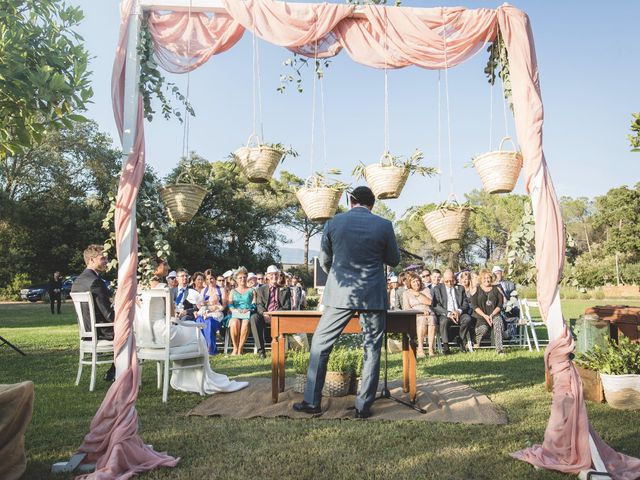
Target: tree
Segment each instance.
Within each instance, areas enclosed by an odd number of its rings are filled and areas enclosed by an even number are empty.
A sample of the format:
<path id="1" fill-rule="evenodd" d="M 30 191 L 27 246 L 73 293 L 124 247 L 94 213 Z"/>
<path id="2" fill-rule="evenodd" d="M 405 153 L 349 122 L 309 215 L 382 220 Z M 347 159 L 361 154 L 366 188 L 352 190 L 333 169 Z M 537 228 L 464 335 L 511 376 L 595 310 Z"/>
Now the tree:
<path id="1" fill-rule="evenodd" d="M 590 236 L 592 236 L 593 228 L 592 223 L 593 201 L 585 197 L 573 199 L 570 197 L 563 196 L 560 200 L 560 206 L 563 219 L 567 232 L 575 240 L 577 249 L 579 254 L 586 251 L 592 256 Z"/>
<path id="2" fill-rule="evenodd" d="M 48 130 L 65 126 L 69 129 L 74 121 L 85 120 L 78 113 L 84 110 L 93 93 L 89 84 L 88 55 L 81 42 L 82 38 L 73 31 L 84 16 L 78 7 L 69 7 L 61 0 L 1 0 L 0 5 L 2 20 L 0 27 L 0 125 L 0 158 L 17 155 L 39 142 Z"/>
<path id="3" fill-rule="evenodd" d="M 601 245 L 609 253 L 623 252 L 630 255 L 636 261 L 640 260 L 640 181 L 632 189 L 626 186 L 610 189 L 605 196 L 595 197 L 595 212 L 593 216 L 593 225 L 595 230 L 600 230 L 604 240 Z"/>

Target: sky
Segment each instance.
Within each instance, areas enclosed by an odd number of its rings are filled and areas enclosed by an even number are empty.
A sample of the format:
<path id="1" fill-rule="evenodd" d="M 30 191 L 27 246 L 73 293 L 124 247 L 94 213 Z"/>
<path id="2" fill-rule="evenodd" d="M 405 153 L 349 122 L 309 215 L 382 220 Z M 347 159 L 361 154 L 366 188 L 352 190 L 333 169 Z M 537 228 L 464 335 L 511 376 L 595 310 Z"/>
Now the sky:
<path id="1" fill-rule="evenodd" d="M 619 185 L 633 185 L 640 180 L 640 153 L 631 153 L 627 138 L 632 112 L 640 110 L 640 67 L 637 37 L 640 1 L 612 0 L 604 3 L 591 0 L 523 0 L 510 3 L 529 15 L 534 37 L 545 116 L 543 148 L 558 196 L 598 196 Z M 443 173 L 437 178 L 411 177 L 399 199 L 384 202 L 399 218 L 410 206 L 445 200 L 452 192 L 463 202 L 465 193 L 482 187 L 478 175 L 468 165 L 472 157 L 496 147 L 507 133 L 515 137 L 512 115 L 508 110 L 506 123 L 499 81 L 491 90 L 483 71 L 489 54 L 483 49 L 465 63 L 440 76 L 440 96 L 438 92 L 438 72 L 414 67 L 388 71 L 389 148 L 394 155 L 409 155 L 417 148 L 424 152 L 424 165 L 440 167 Z M 317 84 L 314 160 L 311 165 L 313 71 L 303 68 L 304 92 L 299 94 L 291 85 L 282 95 L 277 90 L 280 74 L 291 72 L 282 63 L 292 55 L 285 49 L 258 40 L 264 142 L 291 145 L 301 156 L 288 159 L 279 167 L 306 179 L 314 170 L 341 169 L 343 180 L 355 186 L 364 182 L 352 179 L 350 173 L 359 162 L 369 164 L 378 161 L 384 150 L 384 71 L 356 64 L 344 52 L 333 58 L 323 80 L 326 149 L 324 153 L 319 88 Z M 252 131 L 252 35 L 246 34 L 234 48 L 213 58 L 189 75 L 189 99 L 197 115 L 190 120 L 188 148 L 211 161 L 225 159 L 230 152 L 243 145 Z M 118 137 L 111 108 L 111 73 L 119 27 L 119 3 L 115 0 L 69 0 L 69 4 L 81 6 L 86 17 L 78 29 L 90 54 L 94 96 L 86 114 L 116 141 Z M 166 121 L 159 114 L 145 126 L 147 161 L 163 177 L 177 164 L 186 147 L 183 142 L 184 127 L 176 120 Z M 485 1 L 403 1 L 401 5 L 415 7 L 458 6 L 496 8 L 501 3 Z M 176 83 L 186 94 L 187 76 L 166 74 L 167 80 Z M 302 246 L 302 237 L 294 232 L 288 232 L 293 248 Z M 514 192 L 524 193 L 521 180 Z M 448 82 L 449 108 L 444 94 Z M 320 239 L 316 237 L 311 246 L 316 249 Z"/>

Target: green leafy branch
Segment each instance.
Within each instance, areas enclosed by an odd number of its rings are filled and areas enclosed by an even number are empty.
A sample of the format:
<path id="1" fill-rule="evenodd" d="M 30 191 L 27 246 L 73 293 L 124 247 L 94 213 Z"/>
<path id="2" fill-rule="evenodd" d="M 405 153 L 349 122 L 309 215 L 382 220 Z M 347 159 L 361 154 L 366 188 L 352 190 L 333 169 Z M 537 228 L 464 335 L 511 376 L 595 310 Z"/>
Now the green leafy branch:
<path id="1" fill-rule="evenodd" d="M 140 30 L 140 39 L 138 47 L 138 53 L 140 60 L 140 74 L 139 79 L 140 91 L 143 97 L 144 113 L 145 117 L 148 121 L 152 121 L 155 114 L 156 113 L 152 106 L 153 97 L 156 97 L 160 103 L 162 116 L 167 120 L 173 117 L 177 118 L 182 123 L 183 121 L 181 109 L 183 108 L 190 116 L 195 116 L 195 112 L 185 95 L 181 93 L 177 85 L 171 82 L 167 82 L 159 69 L 153 55 L 153 40 L 149 30 L 146 15 Z M 181 104 L 181 108 L 171 104 L 171 97 L 174 97 Z"/>
<path id="2" fill-rule="evenodd" d="M 350 184 L 347 184 L 336 178 L 333 178 L 329 175 L 340 175 L 341 171 L 337 169 L 329 169 L 326 173 L 318 172 L 314 173 L 309 179 L 310 187 L 313 188 L 328 188 L 339 191 L 343 191 L 349 188 Z"/>
<path id="3" fill-rule="evenodd" d="M 631 131 L 634 133 L 627 136 L 629 140 L 632 148 L 631 152 L 640 152 L 640 113 L 632 113 L 633 119 L 631 126 Z"/>
<path id="4" fill-rule="evenodd" d="M 323 78 L 325 70 L 330 66 L 332 60 L 326 59 L 316 59 L 308 58 L 298 54 L 294 53 L 293 56 L 288 58 L 283 61 L 283 66 L 289 68 L 289 73 L 281 73 L 279 78 L 280 83 L 276 90 L 280 93 L 284 93 L 288 84 L 295 84 L 296 89 L 299 93 L 303 92 L 302 68 L 310 66 L 312 61 L 315 63 L 314 72 L 318 79 Z"/>
<path id="5" fill-rule="evenodd" d="M 420 165 L 425 156 L 422 151 L 417 148 L 410 157 L 397 156 L 391 155 L 389 152 L 385 153 L 384 157 L 391 165 L 405 168 L 412 174 L 417 174 L 429 177 L 440 173 L 439 169 L 432 167 L 427 167 Z M 356 179 L 363 178 L 366 167 L 361 161 L 354 169 L 352 172 L 352 176 Z"/>
<path id="6" fill-rule="evenodd" d="M 605 338 L 606 348 L 596 345 L 590 350 L 575 357 L 575 361 L 578 365 L 604 374 L 613 375 L 640 374 L 640 344 L 634 343 L 626 336 L 620 336 L 618 343 L 609 338 Z"/>
<path id="7" fill-rule="evenodd" d="M 512 91 L 509 66 L 508 54 L 506 46 L 499 28 L 495 39 L 486 50 L 489 52 L 489 58 L 486 66 L 484 70 L 490 84 L 495 86 L 496 76 L 496 69 L 500 68 L 498 74 L 502 81 L 503 85 L 503 90 L 504 96 L 507 101 L 512 112 L 513 112 L 513 106 Z"/>
<path id="8" fill-rule="evenodd" d="M 436 206 L 434 210 L 466 210 L 472 212 L 477 212 L 480 210 L 480 206 L 474 205 L 467 201 L 468 202 L 461 203 L 454 199 L 450 199 L 440 203 Z"/>

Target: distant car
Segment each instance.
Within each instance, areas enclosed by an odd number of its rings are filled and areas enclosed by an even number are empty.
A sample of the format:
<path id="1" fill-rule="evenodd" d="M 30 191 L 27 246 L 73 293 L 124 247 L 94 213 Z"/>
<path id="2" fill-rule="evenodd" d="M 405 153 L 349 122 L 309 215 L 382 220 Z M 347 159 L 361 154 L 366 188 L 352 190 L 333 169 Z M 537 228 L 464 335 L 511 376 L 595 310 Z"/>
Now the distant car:
<path id="1" fill-rule="evenodd" d="M 22 300 L 27 300 L 31 302 L 43 301 L 48 302 L 49 301 L 48 288 L 48 283 L 36 284 L 21 290 L 20 295 Z M 61 289 L 62 299 L 66 299 L 70 298 L 70 294 L 73 283 L 77 276 L 76 274 L 63 280 Z M 109 290 L 111 293 L 110 283 L 108 280 L 102 279 Z"/>

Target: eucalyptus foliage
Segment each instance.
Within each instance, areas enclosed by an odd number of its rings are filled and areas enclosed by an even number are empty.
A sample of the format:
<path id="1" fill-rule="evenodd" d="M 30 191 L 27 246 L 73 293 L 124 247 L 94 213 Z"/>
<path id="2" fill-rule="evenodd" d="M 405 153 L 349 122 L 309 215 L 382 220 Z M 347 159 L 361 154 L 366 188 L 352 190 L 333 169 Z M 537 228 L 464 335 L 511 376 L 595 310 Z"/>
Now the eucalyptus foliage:
<path id="1" fill-rule="evenodd" d="M 503 85 L 503 91 L 504 97 L 507 101 L 512 112 L 513 108 L 512 90 L 507 49 L 502 35 L 499 28 L 495 39 L 486 50 L 489 52 L 489 58 L 486 66 L 484 70 L 490 84 L 494 86 L 496 79 L 496 68 L 500 69 L 498 74 L 502 81 Z"/>
<path id="2" fill-rule="evenodd" d="M 575 362 L 582 367 L 599 372 L 603 374 L 614 375 L 640 374 L 640 343 L 632 342 L 627 336 L 621 335 L 617 343 L 613 340 L 609 338 L 605 339 L 606 345 L 606 349 L 596 345 L 589 351 L 579 355 L 575 358 Z"/>
<path id="3" fill-rule="evenodd" d="M 631 127 L 632 134 L 629 134 L 628 137 L 633 152 L 640 152 L 640 113 L 632 113 L 633 119 L 630 129 Z"/>

